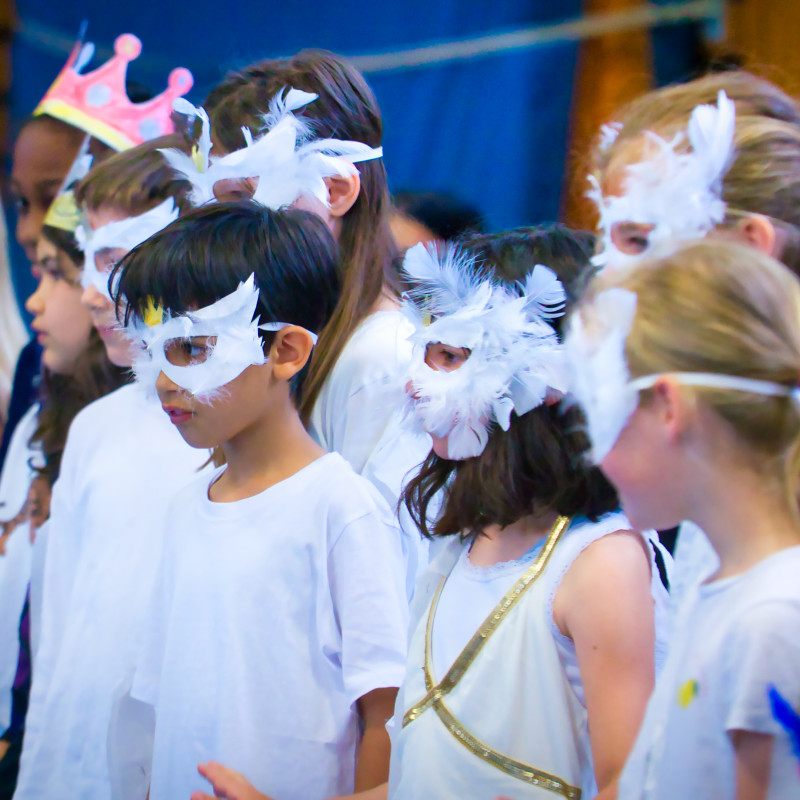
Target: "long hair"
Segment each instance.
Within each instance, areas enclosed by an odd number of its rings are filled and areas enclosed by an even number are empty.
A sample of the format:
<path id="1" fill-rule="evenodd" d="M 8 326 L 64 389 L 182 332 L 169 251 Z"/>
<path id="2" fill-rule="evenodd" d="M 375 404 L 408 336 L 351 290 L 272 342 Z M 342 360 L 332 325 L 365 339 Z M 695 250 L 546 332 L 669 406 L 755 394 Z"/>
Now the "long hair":
<path id="1" fill-rule="evenodd" d="M 260 61 L 228 76 L 209 94 L 205 104 L 210 119 L 215 146 L 226 153 L 244 146 L 241 127 L 259 130 L 272 98 L 287 87 L 316 93 L 320 97 L 295 113 L 311 121 L 315 136 L 359 141 L 377 148 L 382 142 L 382 119 L 375 96 L 361 73 L 343 58 L 327 51 L 308 49 L 290 58 Z M 383 158 L 358 164 L 361 188 L 355 203 L 342 219 L 339 243 L 342 291 L 339 302 L 313 354 L 300 411 L 303 422 L 308 422 L 317 397 L 348 339 L 369 314 L 384 292 L 397 293 L 395 263 L 397 252 L 389 225 L 391 207 Z"/>

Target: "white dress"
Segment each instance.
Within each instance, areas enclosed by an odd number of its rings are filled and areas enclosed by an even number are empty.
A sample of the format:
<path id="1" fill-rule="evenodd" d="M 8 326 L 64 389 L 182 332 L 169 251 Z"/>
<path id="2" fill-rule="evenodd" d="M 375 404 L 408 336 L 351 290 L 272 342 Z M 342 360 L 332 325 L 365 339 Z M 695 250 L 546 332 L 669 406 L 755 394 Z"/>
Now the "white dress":
<path id="1" fill-rule="evenodd" d="M 405 379 L 413 348 L 408 338 L 414 328 L 399 310 L 382 310 L 369 315 L 358 327 L 347 342 L 322 388 L 312 411 L 309 427 L 310 434 L 327 451 L 340 453 L 357 472 L 371 481 L 382 494 L 391 508 L 395 509 L 405 481 L 423 461 L 431 449 L 430 436 L 414 428 L 403 413 L 406 405 Z M 404 533 L 403 545 L 409 564 L 409 590 L 427 564 L 427 545 L 409 519 L 401 512 L 401 526 Z"/>
<path id="2" fill-rule="evenodd" d="M 456 614 L 476 619 L 491 612 L 494 598 L 510 589 L 535 561 L 534 557 L 489 568 L 485 575 L 476 577 L 463 552 L 470 546 L 453 537 L 448 546 L 433 560 L 415 596 L 415 610 L 425 609 L 413 630 L 406 677 L 398 697 L 394 719 L 389 724 L 393 739 L 389 792 L 390 800 L 423 800 L 448 797 L 494 798 L 501 794 L 514 798 L 553 798 L 555 789 L 565 797 L 592 797 L 596 791 L 589 741 L 587 712 L 573 642 L 561 634 L 553 618 L 553 600 L 564 575 L 581 552 L 600 537 L 630 526 L 622 514 L 611 514 L 597 522 L 574 522 L 556 545 L 543 571 L 504 618 L 452 690 L 441 699 L 446 711 L 440 715 L 435 703 L 419 712 L 412 711 L 441 679 L 464 644 L 463 638 L 478 629 L 460 626 Z M 665 635 L 664 616 L 667 599 L 652 558 L 653 586 L 659 640 Z M 447 576 L 455 577 L 457 596 L 446 599 L 448 578 L 432 616 L 432 590 Z M 430 685 L 425 682 L 425 642 L 429 619 L 432 625 Z M 458 571 L 477 585 L 459 591 Z M 495 580 L 500 588 L 488 588 Z"/>
<path id="3" fill-rule="evenodd" d="M 193 790 L 210 790 L 197 773 L 197 764 L 213 758 L 243 773 L 261 791 L 281 800 L 318 800 L 353 790 L 358 729 L 356 700 L 376 688 L 399 686 L 405 667 L 407 620 L 403 559 L 394 520 L 384 501 L 369 482 L 357 475 L 338 454 L 328 454 L 263 492 L 237 502 L 219 503 L 208 499 L 209 479 L 199 479 L 174 499 L 148 634 L 130 695 L 155 707 L 155 735 L 150 800 L 188 798 Z"/>
<path id="4" fill-rule="evenodd" d="M 7 541 L 5 556 L 0 556 L 0 734 L 8 729 L 11 721 L 12 705 L 12 692 L 17 670 L 19 654 L 19 624 L 24 605 L 30 578 L 32 553 L 28 524 L 24 523 L 15 530 Z M 0 519 L 4 522 L 13 519 L 21 510 L 27 499 L 29 487 L 34 474 L 29 461 L 38 454 L 27 444 L 37 427 L 39 406 L 35 404 L 20 420 L 13 432 L 0 479 Z"/>
<path id="5" fill-rule="evenodd" d="M 797 800 L 800 796 L 800 762 L 792 752 L 789 737 L 773 716 L 767 692 L 774 685 L 793 709 L 800 710 L 800 545 L 770 556 L 743 574 L 702 584 L 690 594 L 681 608 L 667 663 L 651 698 L 640 733 L 621 777 L 619 800 L 694 798 L 735 799 L 735 756 L 730 731 L 743 730 L 775 736 L 769 800 Z"/>
<path id="6" fill-rule="evenodd" d="M 129 384 L 82 408 L 71 424 L 58 479 L 53 490 L 45 559 L 40 642 L 34 672 L 16 798 L 42 800 L 46 798 L 108 798 L 110 793 L 106 748 L 113 693 L 133 665 L 143 634 L 144 613 L 152 586 L 164 512 L 170 496 L 193 477 L 208 454 L 188 447 L 157 403 L 146 400 L 139 387 Z"/>

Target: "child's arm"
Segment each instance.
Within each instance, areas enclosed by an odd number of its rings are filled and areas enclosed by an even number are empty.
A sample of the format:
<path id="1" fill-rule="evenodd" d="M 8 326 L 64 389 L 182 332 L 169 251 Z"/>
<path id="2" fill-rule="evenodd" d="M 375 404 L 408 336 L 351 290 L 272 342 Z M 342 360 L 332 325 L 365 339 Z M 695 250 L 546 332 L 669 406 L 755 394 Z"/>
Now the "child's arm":
<path id="1" fill-rule="evenodd" d="M 390 753 L 390 738 L 385 726 L 387 721 L 393 714 L 398 688 L 380 688 L 371 691 L 359 698 L 357 705 L 362 724 L 363 733 L 358 753 L 355 777 L 355 792 L 369 789 L 388 782 Z"/>
<path id="2" fill-rule="evenodd" d="M 730 732 L 736 755 L 736 800 L 766 800 L 769 793 L 772 758 L 774 739 L 772 735 L 741 730 L 736 730 Z"/>
<path id="3" fill-rule="evenodd" d="M 271 800 L 273 799 L 257 791 L 241 774 L 214 762 L 210 762 L 198 766 L 199 773 L 211 783 L 214 792 L 214 796 L 201 792 L 193 792 L 189 800 L 215 800 L 215 798 L 227 798 L 227 800 Z M 344 797 L 331 798 L 330 800 L 387 800 L 388 794 L 388 783 L 383 783 L 368 790 Z"/>
<path id="4" fill-rule="evenodd" d="M 574 641 L 588 713 L 591 747 L 600 800 L 616 797 L 618 778 L 637 735 L 654 682 L 654 605 L 650 587 L 651 579 L 649 558 L 638 535 L 627 531 L 602 537 L 591 545 L 576 559 L 563 579 L 554 600 L 554 618 L 562 632 Z"/>

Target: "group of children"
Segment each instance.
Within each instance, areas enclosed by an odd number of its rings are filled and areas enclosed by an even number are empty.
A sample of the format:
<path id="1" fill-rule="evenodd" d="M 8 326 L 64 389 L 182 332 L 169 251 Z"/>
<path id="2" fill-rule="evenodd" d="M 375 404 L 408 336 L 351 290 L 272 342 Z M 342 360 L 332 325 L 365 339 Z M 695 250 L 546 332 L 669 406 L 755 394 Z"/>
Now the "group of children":
<path id="1" fill-rule="evenodd" d="M 724 73 L 653 92 L 630 105 L 598 137 L 590 189 L 599 211 L 598 237 L 559 226 L 467 235 L 399 251 L 393 235 L 378 106 L 366 81 L 345 59 L 320 50 L 259 62 L 224 79 L 199 108 L 182 99 L 192 79 L 176 69 L 164 94 L 134 105 L 124 93 L 125 67 L 141 46 L 127 33 L 104 68 L 84 73 L 86 51 L 78 46 L 16 143 L 12 179 L 19 219 L 17 233 L 40 283 L 27 304 L 42 352 L 38 401 L 16 426 L 0 480 L 5 554 L 0 562 L 0 753 L 13 797 L 274 800 L 472 798 L 791 798 L 800 796 L 800 132 L 800 106 L 774 86 L 745 73 Z M 654 532 L 680 526 L 675 565 Z"/>

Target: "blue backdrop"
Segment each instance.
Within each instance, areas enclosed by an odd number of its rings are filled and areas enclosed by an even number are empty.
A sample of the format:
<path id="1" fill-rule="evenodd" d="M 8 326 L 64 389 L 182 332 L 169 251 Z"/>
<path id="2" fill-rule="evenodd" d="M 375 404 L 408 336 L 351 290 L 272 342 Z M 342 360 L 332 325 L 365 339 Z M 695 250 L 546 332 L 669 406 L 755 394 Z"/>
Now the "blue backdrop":
<path id="1" fill-rule="evenodd" d="M 265 57 L 288 55 L 304 47 L 323 47 L 348 55 L 371 54 L 561 21 L 580 15 L 581 0 L 474 0 L 405 0 L 395 3 L 342 0 L 338 2 L 287 2 L 179 3 L 175 0 L 140 0 L 112 5 L 106 0 L 85 0 L 79 5 L 51 0 L 18 0 L 17 7 L 21 25 L 13 50 L 12 118 L 18 122 L 29 114 L 63 64 L 66 50 L 84 18 L 89 21 L 87 38 L 98 46 L 101 55 L 110 54 L 114 38 L 123 31 L 135 32 L 143 42 L 142 56 L 129 67 L 129 77 L 159 93 L 171 68 L 182 65 L 192 69 L 196 84 L 189 97 L 197 104 L 226 71 Z M 368 75 L 385 117 L 384 151 L 392 190 L 448 190 L 482 209 L 491 229 L 555 220 L 558 212 L 577 44 L 566 43 L 485 56 L 468 60 Z M 682 48 L 669 39 L 668 68 Z"/>

